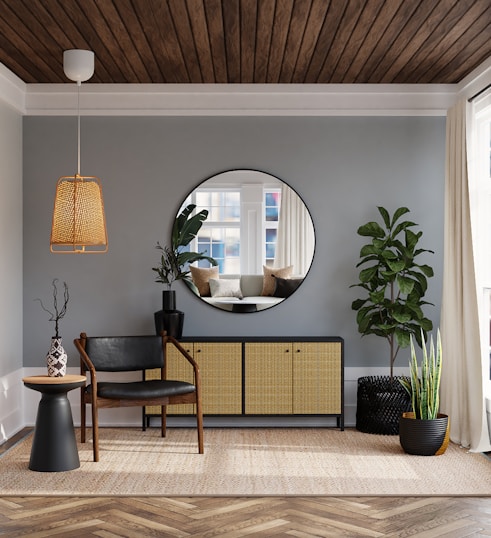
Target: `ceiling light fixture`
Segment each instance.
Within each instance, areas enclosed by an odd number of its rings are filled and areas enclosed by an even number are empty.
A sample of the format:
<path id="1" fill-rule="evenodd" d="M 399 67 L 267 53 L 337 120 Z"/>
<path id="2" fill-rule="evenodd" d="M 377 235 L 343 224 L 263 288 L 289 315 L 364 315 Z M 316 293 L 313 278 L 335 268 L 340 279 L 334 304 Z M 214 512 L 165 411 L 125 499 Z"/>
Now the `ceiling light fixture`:
<path id="1" fill-rule="evenodd" d="M 77 126 L 78 156 L 77 173 L 73 176 L 63 176 L 58 179 L 54 205 L 50 243 L 50 252 L 61 253 L 107 253 L 108 247 L 106 225 L 101 184 L 100 179 L 94 176 L 80 176 L 80 90 L 81 82 L 90 79 L 94 71 L 94 52 L 85 50 L 66 50 L 63 55 L 64 71 L 66 76 L 77 83 L 77 113 L 78 121 Z"/>

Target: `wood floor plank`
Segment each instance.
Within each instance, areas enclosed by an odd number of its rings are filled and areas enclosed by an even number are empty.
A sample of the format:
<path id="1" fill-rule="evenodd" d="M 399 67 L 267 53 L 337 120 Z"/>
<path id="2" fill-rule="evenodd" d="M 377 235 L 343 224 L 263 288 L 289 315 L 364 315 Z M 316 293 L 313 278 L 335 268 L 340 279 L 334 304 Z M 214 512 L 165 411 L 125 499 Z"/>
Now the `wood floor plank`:
<path id="1" fill-rule="evenodd" d="M 309 538 L 316 537 L 337 537 L 438 538 L 491 537 L 491 498 L 429 497 L 406 498 L 400 497 L 221 497 L 174 498 L 156 497 L 49 497 L 0 497 L 0 536 L 42 538 L 46 536 L 115 538 L 168 537 L 231 538 L 252 536 Z"/>

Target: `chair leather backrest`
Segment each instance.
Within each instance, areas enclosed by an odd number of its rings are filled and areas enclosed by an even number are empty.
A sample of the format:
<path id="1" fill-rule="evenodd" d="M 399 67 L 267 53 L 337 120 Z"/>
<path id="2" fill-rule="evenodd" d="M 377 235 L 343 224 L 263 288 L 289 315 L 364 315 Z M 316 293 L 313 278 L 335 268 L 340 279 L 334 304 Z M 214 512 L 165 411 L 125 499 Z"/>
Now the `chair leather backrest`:
<path id="1" fill-rule="evenodd" d="M 132 371 L 156 368 L 163 368 L 164 362 L 162 343 L 162 336 L 151 335 L 149 336 L 94 337 L 87 337 L 85 349 L 96 370 L 112 372 L 123 371 Z"/>

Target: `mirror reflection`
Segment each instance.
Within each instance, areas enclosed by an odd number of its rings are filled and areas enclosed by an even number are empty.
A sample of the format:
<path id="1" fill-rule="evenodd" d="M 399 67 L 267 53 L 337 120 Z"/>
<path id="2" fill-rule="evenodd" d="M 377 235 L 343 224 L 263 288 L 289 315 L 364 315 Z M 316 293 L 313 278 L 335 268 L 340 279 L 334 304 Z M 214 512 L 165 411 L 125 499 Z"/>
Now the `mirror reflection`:
<path id="1" fill-rule="evenodd" d="M 296 291 L 309 271 L 315 248 L 314 228 L 309 211 L 297 193 L 281 180 L 269 174 L 254 170 L 231 170 L 219 174 L 204 181 L 185 198 L 179 211 L 190 204 L 195 204 L 197 212 L 206 208 L 208 215 L 196 237 L 189 246 L 189 250 L 203 253 L 215 259 L 217 266 L 212 266 L 208 261 L 201 261 L 190 267 L 194 287 L 189 288 L 202 299 L 214 307 L 233 312 L 256 312 L 279 304 Z"/>

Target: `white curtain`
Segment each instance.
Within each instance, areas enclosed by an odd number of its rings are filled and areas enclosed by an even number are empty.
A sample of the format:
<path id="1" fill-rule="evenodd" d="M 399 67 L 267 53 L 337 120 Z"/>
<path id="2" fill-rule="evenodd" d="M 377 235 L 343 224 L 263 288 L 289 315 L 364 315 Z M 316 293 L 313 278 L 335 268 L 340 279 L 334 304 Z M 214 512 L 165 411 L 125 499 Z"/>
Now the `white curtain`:
<path id="1" fill-rule="evenodd" d="M 305 276 L 309 268 L 311 263 L 315 245 L 314 231 L 310 215 L 305 205 L 298 195 L 288 186 L 283 185 L 281 195 L 281 202 L 275 256 L 274 267 L 282 267 L 293 265 L 293 275 Z"/>
<path id="2" fill-rule="evenodd" d="M 447 114 L 446 143 L 445 214 L 444 263 L 441 329 L 444 358 L 441 389 L 441 411 L 450 416 L 450 437 L 452 441 L 477 452 L 491 450 L 485 410 L 483 370 L 482 366 L 477 294 L 473 250 L 468 179 L 466 121 L 468 103 L 461 99 Z"/>

